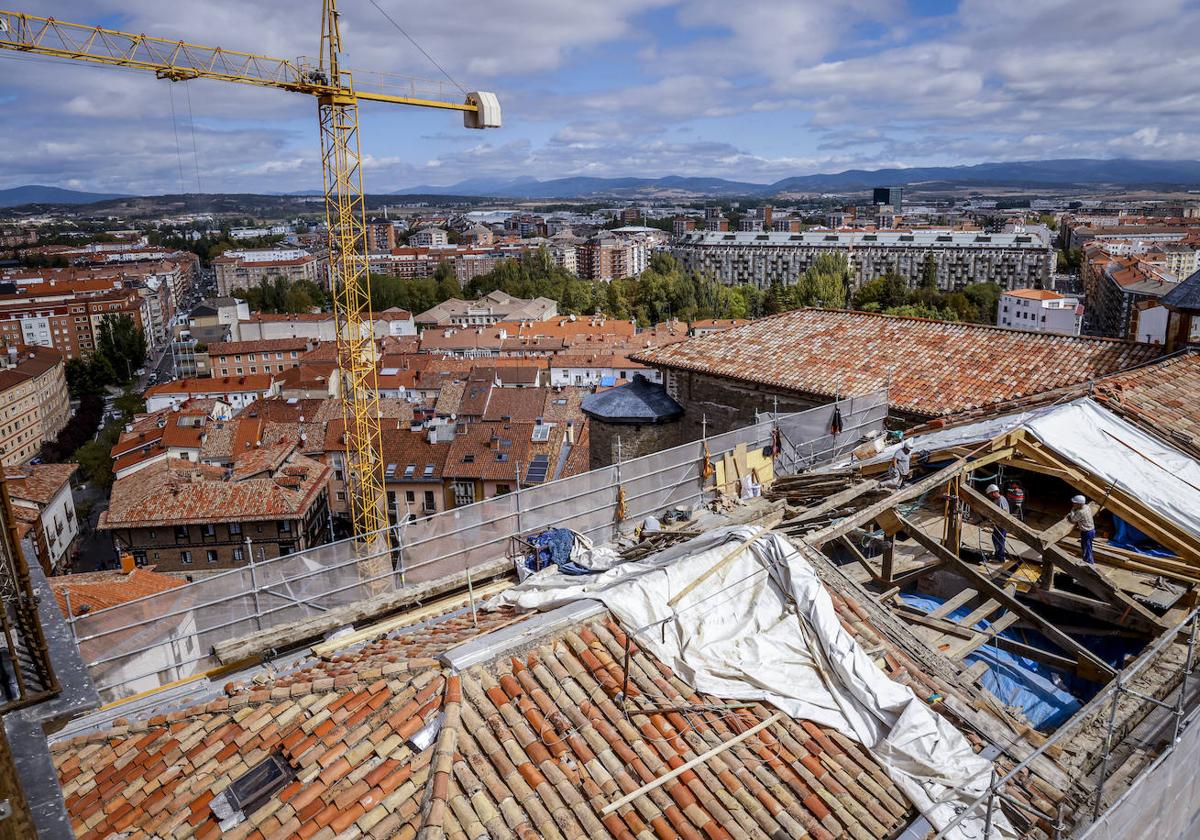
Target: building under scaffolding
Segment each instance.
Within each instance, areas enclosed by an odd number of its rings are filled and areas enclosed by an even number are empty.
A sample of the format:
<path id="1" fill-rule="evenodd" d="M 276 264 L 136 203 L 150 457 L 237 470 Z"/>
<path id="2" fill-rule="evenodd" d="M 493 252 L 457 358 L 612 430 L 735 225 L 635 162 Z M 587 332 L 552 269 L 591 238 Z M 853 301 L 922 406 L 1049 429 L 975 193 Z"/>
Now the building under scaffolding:
<path id="1" fill-rule="evenodd" d="M 86 662 L 113 703 L 54 734 L 51 750 L 70 822 L 79 836 L 266 837 L 855 837 L 1185 837 L 1200 807 L 1192 768 L 1200 743 L 1194 670 L 1200 555 L 1200 461 L 1155 424 L 1139 394 L 1163 395 L 1142 371 L 1138 389 L 1126 387 L 1119 412 L 1105 396 L 1064 395 L 1058 404 L 915 430 L 915 477 L 900 487 L 888 473 L 892 449 L 859 445 L 865 432 L 880 429 L 886 397 L 814 409 L 549 485 L 554 493 L 490 500 L 406 535 L 386 592 L 364 599 L 355 567 L 337 562 L 336 545 L 298 565 L 238 570 L 241 592 L 192 585 L 71 622 Z M 740 547 L 699 575 L 675 581 L 670 601 L 648 605 L 671 619 L 649 628 L 624 621 L 617 607 L 585 598 L 542 612 L 485 608 L 484 600 L 501 592 L 509 603 L 530 536 L 568 526 L 610 547 L 616 570 L 696 568 L 693 547 L 732 522 L 789 544 L 818 577 L 847 645 L 960 738 L 991 771 L 929 802 L 890 771 L 889 754 L 835 727 L 763 702 L 762 686 L 727 672 L 723 690 L 688 683 L 698 671 L 662 653 L 668 639 L 692 648 L 672 605 L 689 593 L 708 599 L 739 587 L 728 566 Z M 1090 567 L 1063 516 L 1075 492 L 1089 497 L 1101 535 Z M 160 599 L 191 621 L 190 646 L 150 637 Z M 648 514 L 682 509 L 688 517 L 632 542 L 628 532 Z M 1021 490 L 1006 513 L 979 491 L 990 483 Z M 1163 364 L 1172 381 L 1197 382 L 1195 362 Z M 796 603 L 785 618 L 797 644 L 810 637 Z M 148 650 L 174 659 L 160 672 L 144 673 Z M 1004 561 L 991 555 L 996 526 L 1008 532 Z M 130 680 L 152 678 L 160 686 L 131 696 Z"/>

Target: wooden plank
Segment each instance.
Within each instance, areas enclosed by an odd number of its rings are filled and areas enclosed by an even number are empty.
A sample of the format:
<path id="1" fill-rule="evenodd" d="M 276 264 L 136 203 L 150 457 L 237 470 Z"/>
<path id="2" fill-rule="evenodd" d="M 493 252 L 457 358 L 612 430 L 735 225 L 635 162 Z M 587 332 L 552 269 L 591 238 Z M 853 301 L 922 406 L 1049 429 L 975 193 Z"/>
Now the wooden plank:
<path id="1" fill-rule="evenodd" d="M 971 628 L 980 621 L 986 618 L 1001 606 L 998 601 L 989 598 L 980 607 L 955 622 L 962 626 Z"/>
<path id="2" fill-rule="evenodd" d="M 995 646 L 1020 656 L 1034 660 L 1066 672 L 1075 672 L 1077 663 L 1073 660 L 1001 635 L 997 635 L 986 642 Z M 943 619 L 937 620 L 931 619 L 914 608 L 905 607 L 897 610 L 904 621 L 923 625 L 942 632 L 944 636 L 962 639 L 968 639 L 981 634 L 981 631 L 971 631 L 962 626 Z M 1004 623 L 1005 628 L 1016 622 L 1019 618 Z M 1008 613 L 1004 618 L 1014 613 Z"/>
<path id="3" fill-rule="evenodd" d="M 869 480 L 854 485 L 830 496 L 821 503 L 811 508 L 808 508 L 795 517 L 784 521 L 781 525 L 785 526 L 809 521 L 846 504 L 874 489 L 880 484 L 877 480 Z"/>
<path id="4" fill-rule="evenodd" d="M 969 685 L 976 684 L 986 673 L 989 669 L 988 663 L 984 661 L 979 661 L 970 666 L 962 672 L 962 679 Z"/>
<path id="5" fill-rule="evenodd" d="M 889 510 L 898 504 L 918 497 L 939 484 L 943 483 L 962 471 L 963 461 L 956 461 L 933 474 L 902 488 L 888 497 L 859 511 L 838 523 L 799 537 L 802 542 L 813 547 L 818 547 L 873 520 L 880 514 Z"/>
<path id="6" fill-rule="evenodd" d="M 619 809 L 635 799 L 648 793 L 720 753 L 751 737 L 784 717 L 781 712 L 775 712 L 771 716 L 736 736 L 710 749 L 704 753 L 680 765 L 669 772 L 645 784 L 601 809 L 601 815 L 605 816 Z"/>
<path id="7" fill-rule="evenodd" d="M 1069 571 L 1078 584 L 1102 600 L 1119 605 L 1119 609 L 1140 619 L 1142 624 L 1151 629 L 1165 629 L 1158 616 L 1121 590 L 1111 581 L 1106 578 L 1101 570 L 1069 555 L 1053 543 L 1062 537 L 1055 531 L 1048 541 L 1043 532 L 1036 531 L 1020 520 L 996 506 L 991 500 L 966 485 L 961 488 L 961 495 L 975 511 L 1014 534 L 1036 549 L 1054 565 Z M 1045 578 L 1042 585 L 1048 585 L 1052 582 Z"/>
<path id="8" fill-rule="evenodd" d="M 932 618 L 942 618 L 948 615 L 964 605 L 978 594 L 976 590 L 970 588 L 966 588 L 944 602 L 934 610 L 927 614 Z"/>
<path id="9" fill-rule="evenodd" d="M 970 564 L 954 555 L 938 542 L 922 532 L 916 525 L 897 513 L 898 517 L 912 538 L 946 563 L 950 569 L 966 579 L 979 591 L 988 595 L 1043 632 L 1048 639 L 1063 650 L 1075 655 L 1081 667 L 1106 679 L 1115 675 L 1115 671 L 1102 659 L 1081 645 L 1051 622 L 1041 616 L 995 584 Z"/>
<path id="10" fill-rule="evenodd" d="M 976 637 L 954 649 L 949 654 L 952 659 L 960 659 L 971 653 L 984 644 L 992 644 L 1002 631 L 1018 620 L 1018 616 L 1013 612 L 1009 612 L 989 624 L 989 628 L 984 631 L 976 631 Z"/>
<path id="11" fill-rule="evenodd" d="M 1118 487 L 1103 483 L 1074 466 L 1064 462 L 1054 453 L 1031 441 L 1021 443 L 1021 451 L 1028 453 L 1035 459 L 1064 471 L 1066 482 L 1095 500 L 1104 499 L 1104 507 L 1114 511 L 1137 528 L 1171 550 L 1184 557 L 1200 557 L 1200 547 L 1195 539 L 1171 522 L 1162 520 L 1140 502 Z"/>

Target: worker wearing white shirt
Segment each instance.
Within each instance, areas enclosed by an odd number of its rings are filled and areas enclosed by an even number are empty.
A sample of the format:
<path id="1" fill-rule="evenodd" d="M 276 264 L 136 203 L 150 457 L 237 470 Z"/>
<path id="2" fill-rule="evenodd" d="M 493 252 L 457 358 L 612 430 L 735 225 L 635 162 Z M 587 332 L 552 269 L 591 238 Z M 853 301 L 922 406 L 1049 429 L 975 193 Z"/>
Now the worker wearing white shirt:
<path id="1" fill-rule="evenodd" d="M 1077 495 L 1072 498 L 1073 509 L 1066 517 L 1068 521 L 1075 525 L 1079 531 L 1083 560 L 1091 565 L 1095 564 L 1093 549 L 1095 534 L 1095 527 L 1092 513 L 1087 504 L 1086 498 L 1082 495 Z"/>
<path id="2" fill-rule="evenodd" d="M 911 440 L 905 440 L 895 454 L 893 458 L 891 471 L 896 487 L 900 487 L 912 477 L 912 456 L 913 444 Z"/>

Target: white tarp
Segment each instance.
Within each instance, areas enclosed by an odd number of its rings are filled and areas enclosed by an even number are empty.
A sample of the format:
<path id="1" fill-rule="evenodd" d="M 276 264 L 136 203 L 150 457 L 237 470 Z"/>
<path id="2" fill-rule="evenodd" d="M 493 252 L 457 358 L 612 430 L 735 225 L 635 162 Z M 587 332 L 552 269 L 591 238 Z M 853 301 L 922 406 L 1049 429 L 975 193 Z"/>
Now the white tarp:
<path id="1" fill-rule="evenodd" d="M 1200 465 L 1194 459 L 1167 445 L 1089 399 L 1084 399 L 1062 406 L 1051 413 L 1032 420 L 1025 425 L 1042 443 L 1068 460 L 1086 469 L 1105 483 L 1111 483 L 1195 535 L 1200 537 Z"/>
<path id="2" fill-rule="evenodd" d="M 912 437 L 916 452 L 932 452 L 955 446 L 983 443 L 1016 428 L 1023 428 L 1052 450 L 1100 479 L 1134 496 L 1195 535 L 1200 536 L 1200 463 L 1126 421 L 1086 396 L 1061 405 L 1045 407 Z M 865 463 L 890 460 L 897 449 L 897 443 Z"/>
<path id="3" fill-rule="evenodd" d="M 696 689 L 722 698 L 766 701 L 786 714 L 831 727 L 865 746 L 906 796 L 940 830 L 987 789 L 992 763 L 976 755 L 963 735 L 904 686 L 889 680 L 841 625 L 828 593 L 808 561 L 781 535 L 743 526 L 715 530 L 640 562 L 623 564 L 594 577 L 571 577 L 548 568 L 494 599 L 491 604 L 546 610 L 591 597 L 604 603 L 643 647 Z M 975 838 L 984 836 L 982 807 L 977 816 L 964 820 L 948 837 Z M 1016 834 L 998 809 L 993 816 L 993 837 L 1015 838 Z M 672 607 L 667 602 L 724 559 L 725 563 Z M 739 544 L 757 536 L 747 550 L 728 560 Z"/>

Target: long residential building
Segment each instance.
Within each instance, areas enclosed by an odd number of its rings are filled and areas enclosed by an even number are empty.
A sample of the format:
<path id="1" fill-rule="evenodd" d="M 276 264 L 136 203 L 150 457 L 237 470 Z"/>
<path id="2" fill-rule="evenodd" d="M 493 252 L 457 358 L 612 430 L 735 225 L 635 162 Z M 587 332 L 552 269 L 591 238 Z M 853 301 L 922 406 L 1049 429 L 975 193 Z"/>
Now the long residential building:
<path id="1" fill-rule="evenodd" d="M 920 282 L 927 257 L 932 255 L 937 265 L 937 287 L 954 291 L 972 283 L 993 282 L 1005 289 L 1030 288 L 1046 282 L 1051 272 L 1053 252 L 1038 236 L 1017 233 L 1005 234 L 943 230 L 841 231 L 828 230 L 799 233 L 763 232 L 690 232 L 679 238 L 671 249 L 687 270 L 712 277 L 727 285 L 751 284 L 763 289 L 775 282 L 791 286 L 821 253 L 843 254 L 849 262 L 853 287 L 893 271 L 914 286 Z"/>
<path id="2" fill-rule="evenodd" d="M 64 372 L 64 355 L 51 348 L 9 344 L 6 349 L 0 350 L 0 460 L 5 466 L 23 463 L 35 455 L 44 443 L 53 438 L 63 429 L 70 417 L 69 397 Z"/>
<path id="3" fill-rule="evenodd" d="M 269 248 L 261 249 L 229 250 L 213 260 L 212 264 L 215 271 L 218 296 L 230 295 L 234 289 L 247 289 L 264 285 L 268 281 L 280 276 L 289 282 L 308 281 L 328 290 L 330 284 L 328 256 L 321 252 L 311 252 L 302 248 Z"/>

